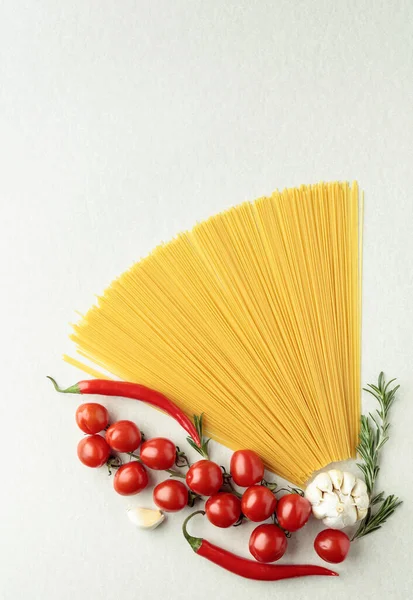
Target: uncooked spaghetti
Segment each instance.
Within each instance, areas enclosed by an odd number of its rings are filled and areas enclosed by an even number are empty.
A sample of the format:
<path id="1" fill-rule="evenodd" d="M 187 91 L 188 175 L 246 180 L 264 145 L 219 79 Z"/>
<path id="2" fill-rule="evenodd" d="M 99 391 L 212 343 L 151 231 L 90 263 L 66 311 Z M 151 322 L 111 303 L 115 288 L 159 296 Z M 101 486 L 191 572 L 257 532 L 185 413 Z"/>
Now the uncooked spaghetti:
<path id="1" fill-rule="evenodd" d="M 360 204 L 357 184 L 323 183 L 275 192 L 272 196 L 245 203 L 213 217 L 158 248 L 114 281 L 74 329 L 73 338 L 81 355 L 117 377 L 158 389 L 191 415 L 205 412 L 208 434 L 233 449 L 251 448 L 261 456 L 269 469 L 294 483 L 301 484 L 315 471 L 329 463 L 354 456 L 358 438 L 360 411 L 360 299 L 361 277 Z"/>

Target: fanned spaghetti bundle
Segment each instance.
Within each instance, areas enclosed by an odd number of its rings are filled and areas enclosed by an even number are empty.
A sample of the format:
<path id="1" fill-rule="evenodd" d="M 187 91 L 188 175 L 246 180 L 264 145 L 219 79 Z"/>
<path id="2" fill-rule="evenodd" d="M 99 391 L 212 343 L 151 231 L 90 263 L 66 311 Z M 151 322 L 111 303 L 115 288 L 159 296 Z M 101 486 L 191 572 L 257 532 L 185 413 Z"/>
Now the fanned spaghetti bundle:
<path id="1" fill-rule="evenodd" d="M 262 456 L 267 467 L 290 481 L 301 484 L 316 470 L 331 462 L 355 456 L 360 415 L 360 231 L 358 187 L 344 183 L 322 184 L 283 191 L 236 207 L 215 216 L 158 248 L 112 283 L 74 330 L 73 338 L 80 354 L 116 376 L 155 388 L 168 396 L 190 415 L 205 412 L 209 435 L 231 448 L 252 448 Z"/>

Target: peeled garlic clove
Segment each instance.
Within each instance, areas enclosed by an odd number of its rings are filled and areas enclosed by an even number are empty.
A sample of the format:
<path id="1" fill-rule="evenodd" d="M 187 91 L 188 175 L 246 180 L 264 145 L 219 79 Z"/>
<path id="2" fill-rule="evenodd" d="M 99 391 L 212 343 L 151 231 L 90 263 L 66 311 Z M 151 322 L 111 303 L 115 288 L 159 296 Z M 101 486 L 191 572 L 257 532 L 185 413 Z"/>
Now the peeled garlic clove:
<path id="1" fill-rule="evenodd" d="M 314 485 L 322 491 L 325 492 L 331 492 L 333 488 L 333 485 L 330 477 L 328 473 L 327 472 L 323 472 L 323 473 L 318 474 L 313 481 L 311 485 Z"/>
<path id="2" fill-rule="evenodd" d="M 361 496 L 365 494 L 367 494 L 367 487 L 365 483 L 365 482 L 360 479 L 356 479 L 355 484 L 351 492 L 353 496 Z"/>
<path id="3" fill-rule="evenodd" d="M 344 472 L 343 475 L 343 479 L 341 487 L 341 490 L 344 495 L 349 495 L 351 494 L 353 489 L 356 482 L 356 478 L 353 474 L 348 472 Z"/>
<path id="4" fill-rule="evenodd" d="M 165 515 L 161 511 L 157 510 L 138 507 L 134 507 L 127 510 L 127 514 L 131 522 L 135 525 L 140 528 L 149 529 L 154 529 L 160 525 L 165 519 Z"/>
<path id="5" fill-rule="evenodd" d="M 367 514 L 368 510 L 367 508 L 360 508 L 357 506 L 356 505 L 357 515 L 357 520 L 361 520 L 365 518 Z"/>
<path id="6" fill-rule="evenodd" d="M 334 489 L 338 490 L 341 488 L 343 480 L 343 472 L 339 470 L 335 469 L 333 470 L 328 471 L 328 474 L 332 482 L 333 486 Z"/>
<path id="7" fill-rule="evenodd" d="M 305 497 L 313 506 L 317 506 L 321 502 L 323 495 L 321 490 L 313 484 L 311 484 L 306 488 L 305 493 Z"/>

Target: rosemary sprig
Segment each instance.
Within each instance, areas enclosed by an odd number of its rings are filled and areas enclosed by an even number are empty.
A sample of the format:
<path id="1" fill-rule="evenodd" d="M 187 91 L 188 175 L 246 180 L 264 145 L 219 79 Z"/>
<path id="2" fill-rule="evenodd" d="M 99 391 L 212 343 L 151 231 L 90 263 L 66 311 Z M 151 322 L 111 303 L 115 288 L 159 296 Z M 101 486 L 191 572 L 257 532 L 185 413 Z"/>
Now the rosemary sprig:
<path id="1" fill-rule="evenodd" d="M 360 538 L 380 528 L 383 523 L 390 517 L 401 503 L 396 496 L 390 495 L 385 498 L 383 492 L 373 495 L 374 487 L 380 468 L 378 462 L 380 451 L 389 438 L 389 411 L 395 399 L 396 393 L 400 386 L 398 385 L 390 389 L 391 384 L 396 380 L 394 378 L 386 384 L 383 371 L 379 376 L 377 385 L 369 384 L 364 390 L 372 395 L 379 403 L 379 409 L 376 410 L 376 414 L 362 415 L 361 420 L 360 440 L 357 451 L 364 462 L 356 464 L 364 475 L 368 493 L 370 497 L 370 502 L 367 514 L 361 523 L 352 540 Z M 372 507 L 379 505 L 378 509 L 372 515 Z"/>
<path id="2" fill-rule="evenodd" d="M 203 439 L 203 412 L 200 416 L 194 415 L 193 418 L 195 427 L 198 433 L 199 437 L 201 441 L 201 446 L 198 446 L 195 442 L 191 437 L 187 437 L 187 441 L 191 447 L 204 457 L 204 458 L 209 459 L 208 452 L 208 446 L 210 439 Z"/>
<path id="3" fill-rule="evenodd" d="M 362 537 L 379 529 L 394 512 L 398 506 L 402 503 L 395 495 L 390 495 L 382 501 L 382 504 L 374 515 L 367 516 L 361 523 L 357 531 L 351 540 L 353 541 Z"/>

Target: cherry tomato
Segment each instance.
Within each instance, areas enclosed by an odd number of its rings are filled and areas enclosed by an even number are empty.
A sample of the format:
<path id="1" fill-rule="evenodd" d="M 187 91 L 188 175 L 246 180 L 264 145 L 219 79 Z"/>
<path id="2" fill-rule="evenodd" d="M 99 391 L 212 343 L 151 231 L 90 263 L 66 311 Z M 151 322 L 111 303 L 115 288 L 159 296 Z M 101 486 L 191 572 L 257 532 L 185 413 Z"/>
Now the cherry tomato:
<path id="1" fill-rule="evenodd" d="M 186 475 L 186 483 L 191 490 L 200 495 L 209 496 L 216 494 L 223 484 L 223 476 L 221 468 L 215 463 L 209 460 L 200 460 L 192 465 L 189 469 Z"/>
<path id="2" fill-rule="evenodd" d="M 262 524 L 255 528 L 250 536 L 249 545 L 250 552 L 257 561 L 265 563 L 276 561 L 283 556 L 287 548 L 287 539 L 285 534 L 277 525 L 271 524 Z"/>
<path id="3" fill-rule="evenodd" d="M 78 457 L 83 464 L 89 467 L 94 467 L 92 468 L 100 467 L 105 464 L 110 454 L 110 448 L 104 438 L 99 435 L 92 435 L 83 438 L 78 444 L 77 449 Z"/>
<path id="4" fill-rule="evenodd" d="M 114 478 L 113 485 L 116 492 L 124 496 L 136 494 L 142 491 L 148 485 L 148 476 L 144 466 L 137 461 L 133 461 L 123 465 L 117 470 Z"/>
<path id="5" fill-rule="evenodd" d="M 109 415 L 107 409 L 100 404 L 94 403 L 84 403 L 77 408 L 76 415 L 76 422 L 79 428 L 84 432 L 88 434 L 94 434 L 98 433 L 106 428 L 109 422 Z"/>
<path id="6" fill-rule="evenodd" d="M 251 450 L 238 450 L 232 455 L 230 465 L 230 472 L 235 483 L 242 487 L 248 487 L 260 482 L 263 478 L 264 474 L 264 465 L 261 459 L 257 453 Z"/>
<path id="7" fill-rule="evenodd" d="M 153 499 L 156 505 L 161 509 L 167 512 L 176 512 L 184 508 L 188 502 L 188 491 L 186 487 L 182 482 L 175 480 L 167 480 L 158 484 L 153 491 Z"/>
<path id="8" fill-rule="evenodd" d="M 331 529 L 327 529 L 320 532 L 316 537 L 314 543 L 314 547 L 318 555 L 327 562 L 332 563 L 339 563 L 344 561 L 350 549 L 350 538 L 342 531 Z"/>
<path id="9" fill-rule="evenodd" d="M 253 522 L 258 522 L 266 520 L 274 512 L 277 502 L 275 495 L 267 487 L 259 485 L 255 485 L 248 488 L 243 494 L 241 502 L 241 508 L 244 515 Z"/>
<path id="10" fill-rule="evenodd" d="M 155 470 L 164 470 L 169 469 L 174 465 L 176 458 L 176 448 L 172 441 L 168 440 L 169 439 L 158 437 L 160 438 L 153 438 L 143 443 L 140 452 L 140 457 L 143 463 L 148 467 Z"/>
<path id="11" fill-rule="evenodd" d="M 284 529 L 290 532 L 296 531 L 306 524 L 311 514 L 311 503 L 306 499 L 298 494 L 292 493 L 284 496 L 278 501 L 277 506 L 276 513 L 279 525 Z"/>
<path id="12" fill-rule="evenodd" d="M 106 433 L 106 440 L 111 448 L 119 452 L 132 452 L 137 449 L 141 442 L 141 434 L 139 429 L 136 424 L 128 420 L 120 420 L 110 426 Z"/>
<path id="13" fill-rule="evenodd" d="M 211 496 L 207 501 L 205 505 L 205 510 L 208 520 L 214 525 L 218 527 L 225 528 L 229 527 L 237 522 L 241 514 L 241 502 L 236 496 L 230 493 L 218 493 L 218 494 Z"/>

